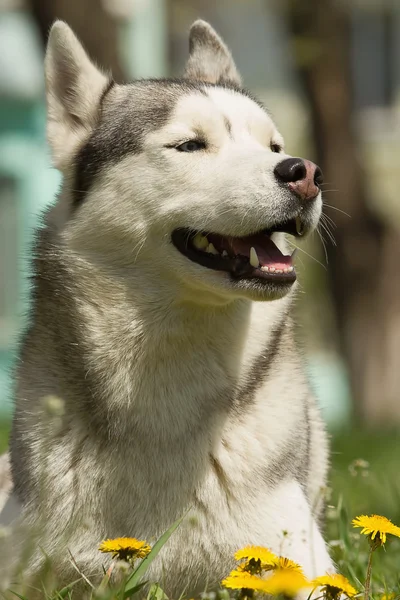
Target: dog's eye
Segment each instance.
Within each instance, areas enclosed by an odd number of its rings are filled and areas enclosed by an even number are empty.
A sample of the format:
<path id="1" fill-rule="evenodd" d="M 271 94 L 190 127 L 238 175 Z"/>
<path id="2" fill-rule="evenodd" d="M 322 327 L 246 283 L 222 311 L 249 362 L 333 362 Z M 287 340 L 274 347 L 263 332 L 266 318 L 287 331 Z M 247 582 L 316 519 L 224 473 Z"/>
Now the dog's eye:
<path id="1" fill-rule="evenodd" d="M 275 144 L 273 142 L 270 146 L 271 151 L 275 153 L 277 153 L 281 152 L 282 148 L 279 144 Z"/>
<path id="2" fill-rule="evenodd" d="M 205 149 L 206 145 L 204 141 L 198 140 L 190 140 L 188 141 L 183 143 L 178 146 L 176 146 L 176 150 L 177 150 L 181 152 L 193 152 Z"/>

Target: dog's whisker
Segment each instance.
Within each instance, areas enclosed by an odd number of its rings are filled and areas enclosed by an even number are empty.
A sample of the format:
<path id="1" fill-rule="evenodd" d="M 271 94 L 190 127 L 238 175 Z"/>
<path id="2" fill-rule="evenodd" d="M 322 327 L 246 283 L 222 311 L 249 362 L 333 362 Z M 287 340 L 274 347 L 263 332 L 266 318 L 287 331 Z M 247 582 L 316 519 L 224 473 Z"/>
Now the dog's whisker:
<path id="1" fill-rule="evenodd" d="M 316 258 L 310 254 L 302 248 L 298 246 L 292 242 L 290 242 L 292 246 L 298 250 L 299 251 L 303 253 L 317 263 L 326 270 L 327 270 L 327 267 Z"/>
<path id="2" fill-rule="evenodd" d="M 320 238 L 322 246 L 324 251 L 326 263 L 327 265 L 329 264 L 327 248 L 326 247 L 325 241 L 322 234 L 318 228 L 315 230 Z"/>
<path id="3" fill-rule="evenodd" d="M 340 209 L 325 202 L 324 201 L 324 206 L 331 209 L 335 210 L 341 213 L 350 218 L 352 218 L 351 215 L 341 209 Z"/>
<path id="4" fill-rule="evenodd" d="M 335 227 L 336 229 L 337 225 L 333 219 L 333 218 L 326 214 L 327 213 L 322 213 L 321 215 L 321 219 L 325 222 L 329 223 L 334 229 Z"/>
<path id="5" fill-rule="evenodd" d="M 326 215 L 321 215 L 321 217 L 319 225 L 325 230 L 333 244 L 336 245 L 336 241 L 333 233 L 330 228 L 331 227 L 335 227 L 335 223 L 331 223 L 327 220 L 326 219 Z"/>

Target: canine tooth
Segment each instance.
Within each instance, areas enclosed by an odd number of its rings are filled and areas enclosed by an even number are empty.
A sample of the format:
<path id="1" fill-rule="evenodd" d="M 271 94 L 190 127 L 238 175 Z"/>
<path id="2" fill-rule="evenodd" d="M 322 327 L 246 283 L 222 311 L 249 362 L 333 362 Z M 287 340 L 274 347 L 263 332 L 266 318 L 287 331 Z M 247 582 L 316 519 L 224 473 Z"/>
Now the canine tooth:
<path id="1" fill-rule="evenodd" d="M 209 253 L 210 253 L 214 255 L 218 255 L 219 254 L 218 252 L 212 243 L 209 243 L 206 250 L 208 254 Z"/>
<path id="2" fill-rule="evenodd" d="M 250 252 L 250 263 L 254 268 L 258 268 L 259 264 L 259 261 L 258 256 L 254 247 L 251 247 Z"/>
<path id="3" fill-rule="evenodd" d="M 207 237 L 202 235 L 201 233 L 197 233 L 193 239 L 193 243 L 196 248 L 200 250 L 205 250 L 208 246 L 208 241 Z"/>
<path id="4" fill-rule="evenodd" d="M 296 230 L 298 235 L 301 236 L 303 235 L 303 225 L 301 220 L 300 217 L 297 217 L 296 220 Z"/>
<path id="5" fill-rule="evenodd" d="M 225 250 L 223 250 L 222 255 L 222 257 L 227 257 L 228 255 L 227 251 Z"/>
<path id="6" fill-rule="evenodd" d="M 269 271 L 272 273 L 275 273 L 276 271 L 275 267 L 269 267 Z"/>

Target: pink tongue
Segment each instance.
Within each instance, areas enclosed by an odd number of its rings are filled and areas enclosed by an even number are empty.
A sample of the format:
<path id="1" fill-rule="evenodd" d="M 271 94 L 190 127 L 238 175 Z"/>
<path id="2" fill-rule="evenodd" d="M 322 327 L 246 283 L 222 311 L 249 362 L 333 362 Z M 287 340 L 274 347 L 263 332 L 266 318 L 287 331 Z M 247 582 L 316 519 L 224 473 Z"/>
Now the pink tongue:
<path id="1" fill-rule="evenodd" d="M 243 256 L 250 257 L 250 251 L 251 247 L 255 248 L 261 266 L 275 267 L 277 269 L 282 269 L 292 265 L 292 260 L 291 255 L 283 255 L 281 252 L 271 239 L 265 235 L 256 235 L 245 238 L 228 238 L 232 250 L 234 254 L 239 254 Z"/>

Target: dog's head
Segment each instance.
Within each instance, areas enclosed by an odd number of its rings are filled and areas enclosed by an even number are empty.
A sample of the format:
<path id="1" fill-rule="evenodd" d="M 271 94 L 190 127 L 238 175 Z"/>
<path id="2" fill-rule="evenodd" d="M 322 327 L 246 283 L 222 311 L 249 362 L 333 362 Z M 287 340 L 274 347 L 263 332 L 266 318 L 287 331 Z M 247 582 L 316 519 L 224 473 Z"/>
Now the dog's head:
<path id="1" fill-rule="evenodd" d="M 226 300 L 241 297 L 257 300 L 277 299 L 288 293 L 296 278 L 292 257 L 286 247 L 284 232 L 299 237 L 316 227 L 321 211 L 321 171 L 312 162 L 286 155 L 282 138 L 267 111 L 241 87 L 241 81 L 229 51 L 215 31 L 204 21 L 196 21 L 190 30 L 190 53 L 184 76 L 178 80 L 145 80 L 126 85 L 115 84 L 95 67 L 68 26 L 60 21 L 52 27 L 46 58 L 48 113 L 48 134 L 55 164 L 63 173 L 69 201 L 64 236 L 75 250 L 116 271 L 146 270 L 152 279 L 189 291 L 192 297 Z"/>

